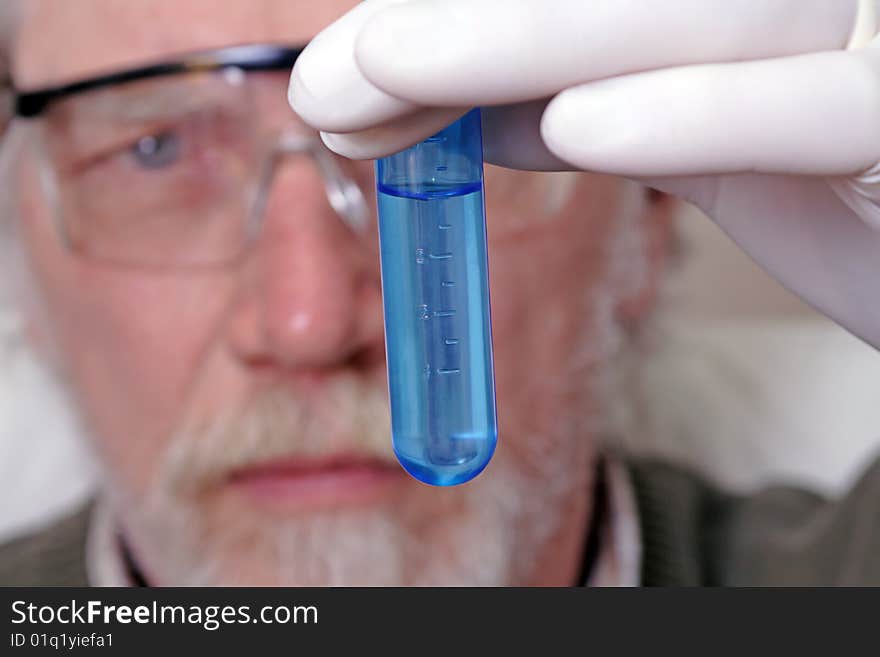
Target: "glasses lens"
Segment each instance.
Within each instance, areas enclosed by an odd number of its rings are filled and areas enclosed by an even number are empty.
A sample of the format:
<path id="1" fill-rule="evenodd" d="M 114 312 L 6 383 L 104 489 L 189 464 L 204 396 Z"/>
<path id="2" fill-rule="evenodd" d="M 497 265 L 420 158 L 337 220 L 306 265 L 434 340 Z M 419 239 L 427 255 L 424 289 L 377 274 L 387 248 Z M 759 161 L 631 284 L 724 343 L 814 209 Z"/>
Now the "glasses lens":
<path id="1" fill-rule="evenodd" d="M 147 80 L 74 96 L 52 107 L 45 123 L 45 144 L 55 179 L 59 218 L 65 239 L 74 250 L 100 260 L 136 265 L 191 266 L 223 264 L 236 260 L 247 244 L 245 220 L 254 176 L 259 167 L 262 137 L 255 127 L 246 74 L 233 68 L 219 72 L 200 73 Z"/>

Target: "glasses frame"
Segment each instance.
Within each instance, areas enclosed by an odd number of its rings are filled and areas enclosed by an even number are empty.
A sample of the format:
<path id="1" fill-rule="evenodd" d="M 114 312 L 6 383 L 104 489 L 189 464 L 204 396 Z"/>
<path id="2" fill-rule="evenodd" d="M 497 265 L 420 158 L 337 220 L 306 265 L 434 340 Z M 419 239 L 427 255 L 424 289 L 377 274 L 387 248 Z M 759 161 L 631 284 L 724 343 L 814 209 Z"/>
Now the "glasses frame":
<path id="1" fill-rule="evenodd" d="M 40 115 L 55 102 L 70 96 L 98 89 L 156 77 L 161 77 L 203 71 L 215 71 L 227 68 L 235 68 L 245 71 L 266 71 L 291 69 L 305 46 L 259 45 L 240 45 L 196 52 L 181 56 L 177 59 L 164 61 L 122 71 L 112 72 L 59 85 L 26 91 L 13 90 L 12 102 L 14 115 L 21 118 L 33 118 Z"/>
<path id="2" fill-rule="evenodd" d="M 234 68 L 243 72 L 290 71 L 305 45 L 256 44 L 231 46 L 185 54 L 176 59 L 158 62 L 130 69 L 102 74 L 68 83 L 26 91 L 12 91 L 13 115 L 26 120 L 39 118 L 54 104 L 75 95 L 146 79 L 203 72 L 217 72 Z M 321 172 L 325 193 L 332 208 L 353 232 L 362 236 L 369 228 L 370 209 L 359 184 L 343 172 L 332 154 L 324 145 L 316 133 L 312 138 L 282 131 L 270 146 L 256 177 L 245 221 L 246 246 L 254 241 L 262 230 L 265 207 L 275 170 L 284 156 L 305 155 L 311 157 Z M 155 268 L 150 265 L 125 263 L 86 255 L 74 248 L 61 217 L 63 213 L 56 184 L 48 179 L 50 175 L 45 164 L 40 176 L 41 186 L 55 217 L 56 229 L 65 248 L 86 258 L 134 268 Z M 179 265 L 162 268 L 179 269 L 204 268 L 212 265 Z"/>

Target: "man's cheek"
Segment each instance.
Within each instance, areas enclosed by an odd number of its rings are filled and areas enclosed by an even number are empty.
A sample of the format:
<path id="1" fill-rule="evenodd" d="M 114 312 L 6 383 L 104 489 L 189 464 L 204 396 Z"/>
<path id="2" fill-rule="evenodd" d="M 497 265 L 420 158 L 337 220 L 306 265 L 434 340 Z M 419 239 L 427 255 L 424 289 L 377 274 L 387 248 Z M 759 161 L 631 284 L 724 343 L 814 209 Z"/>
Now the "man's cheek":
<path id="1" fill-rule="evenodd" d="M 79 308 L 84 311 L 65 337 L 65 350 L 73 355 L 71 373 L 76 382 L 77 394 L 92 424 L 90 428 L 102 445 L 108 457 L 125 470 L 130 478 L 144 479 L 147 466 L 152 464 L 178 426 L 199 379 L 210 378 L 210 372 L 204 372 L 205 362 L 217 348 L 212 339 L 217 333 L 216 324 L 222 314 L 210 300 L 219 294 L 204 293 L 205 302 L 196 306 L 200 312 L 194 313 L 189 295 L 170 287 L 146 283 L 124 286 L 120 280 L 96 288 Z"/>

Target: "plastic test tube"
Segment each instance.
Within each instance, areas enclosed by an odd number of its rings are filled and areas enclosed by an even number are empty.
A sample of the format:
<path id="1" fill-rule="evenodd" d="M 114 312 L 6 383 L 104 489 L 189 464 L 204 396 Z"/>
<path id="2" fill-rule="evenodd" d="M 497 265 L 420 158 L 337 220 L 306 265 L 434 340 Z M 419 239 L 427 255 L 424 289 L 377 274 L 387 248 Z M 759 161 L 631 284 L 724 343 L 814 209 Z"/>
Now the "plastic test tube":
<path id="1" fill-rule="evenodd" d="M 402 466 L 415 478 L 430 485 L 448 486 L 463 483 L 477 476 L 487 466 L 496 446 L 497 432 L 489 296 L 483 180 L 482 136 L 479 110 L 473 110 L 458 121 L 422 143 L 377 162 L 379 227 L 388 373 L 394 450 Z"/>

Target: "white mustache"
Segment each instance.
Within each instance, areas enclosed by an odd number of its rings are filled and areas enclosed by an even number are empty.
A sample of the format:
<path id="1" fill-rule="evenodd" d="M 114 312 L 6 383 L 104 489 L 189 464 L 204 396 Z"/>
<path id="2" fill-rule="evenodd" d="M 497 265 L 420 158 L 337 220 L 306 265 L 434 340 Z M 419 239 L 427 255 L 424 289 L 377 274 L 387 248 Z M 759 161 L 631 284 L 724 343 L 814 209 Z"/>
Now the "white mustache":
<path id="1" fill-rule="evenodd" d="M 329 381 L 319 399 L 303 400 L 296 397 L 288 390 L 274 388 L 262 391 L 235 410 L 214 418 L 191 421 L 177 433 L 160 464 L 153 490 L 167 490 L 190 495 L 198 494 L 225 480 L 231 472 L 276 459 L 302 458 L 319 459 L 340 456 L 380 460 L 389 463 L 396 462 L 391 443 L 390 411 L 385 389 L 349 374 Z"/>

